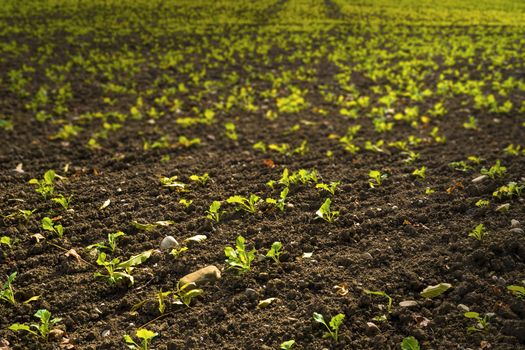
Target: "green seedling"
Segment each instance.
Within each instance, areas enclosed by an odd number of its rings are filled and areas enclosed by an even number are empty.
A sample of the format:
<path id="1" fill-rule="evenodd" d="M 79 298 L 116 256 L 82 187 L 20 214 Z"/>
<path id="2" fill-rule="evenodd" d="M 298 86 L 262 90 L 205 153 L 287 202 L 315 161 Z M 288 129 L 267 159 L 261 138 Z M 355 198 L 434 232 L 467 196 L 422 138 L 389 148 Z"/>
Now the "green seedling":
<path id="1" fill-rule="evenodd" d="M 334 221 L 339 215 L 339 211 L 332 211 L 331 208 L 331 200 L 330 198 L 326 198 L 324 202 L 321 206 L 316 212 L 316 218 L 319 218 L 324 220 L 330 223 Z"/>
<path id="2" fill-rule="evenodd" d="M 157 300 L 158 305 L 158 309 L 161 315 L 165 314 L 167 302 L 172 302 L 175 304 L 179 304 L 187 306 L 185 307 L 190 307 L 192 299 L 204 293 L 202 289 L 197 289 L 195 283 L 188 283 L 180 287 L 180 281 L 175 290 L 167 291 L 163 291 L 161 290 L 150 295 L 150 297 L 134 305 L 130 311 L 132 315 L 135 315 L 139 309 L 151 299 Z"/>
<path id="3" fill-rule="evenodd" d="M 479 241 L 485 240 L 483 239 L 489 234 L 488 231 L 483 223 L 479 223 L 468 235 L 469 237 L 473 237 Z"/>
<path id="4" fill-rule="evenodd" d="M 200 176 L 198 175 L 192 175 L 188 178 L 192 181 L 201 185 L 205 185 L 209 180 L 210 178 L 208 173 L 204 173 L 204 174 Z"/>
<path id="5" fill-rule="evenodd" d="M 142 328 L 137 330 L 135 334 L 137 338 L 142 339 L 140 344 L 136 343 L 130 335 L 124 334 L 123 339 L 129 349 L 136 350 L 149 350 L 150 342 L 151 344 L 152 339 L 158 336 L 158 333 Z"/>
<path id="6" fill-rule="evenodd" d="M 337 187 L 340 183 L 341 182 L 331 182 L 328 184 L 322 183 L 316 184 L 316 188 L 318 188 L 324 190 L 328 192 L 332 195 L 334 195 Z"/>
<path id="7" fill-rule="evenodd" d="M 260 198 L 260 197 L 254 194 L 250 194 L 250 198 L 247 198 L 237 195 L 232 196 L 227 199 L 227 203 L 234 204 L 238 205 L 237 206 L 236 210 L 242 210 L 253 214 L 257 211 L 255 205 L 259 202 Z"/>
<path id="8" fill-rule="evenodd" d="M 426 166 L 422 166 L 421 168 L 417 169 L 414 170 L 411 174 L 416 177 L 419 177 L 421 179 L 425 179 L 426 177 Z"/>
<path id="9" fill-rule="evenodd" d="M 293 346 L 295 344 L 295 340 L 291 339 L 293 340 L 287 340 L 280 344 L 280 350 L 290 350 Z"/>
<path id="10" fill-rule="evenodd" d="M 18 211 L 8 215 L 3 216 L 4 220 L 5 219 L 23 218 L 25 221 L 27 223 L 32 215 L 37 209 L 29 210 L 24 210 L 18 209 Z"/>
<path id="11" fill-rule="evenodd" d="M 89 250 L 96 249 L 100 251 L 104 250 L 108 250 L 113 253 L 115 252 L 117 245 L 117 239 L 125 235 L 123 231 L 116 231 L 118 232 L 108 234 L 108 240 L 107 244 L 104 242 L 102 242 L 87 246 L 86 249 Z"/>
<path id="12" fill-rule="evenodd" d="M 478 208 L 482 208 L 487 206 L 491 203 L 490 202 L 489 200 L 485 200 L 482 199 L 478 200 L 475 204 Z"/>
<path id="13" fill-rule="evenodd" d="M 420 157 L 420 153 L 412 151 L 407 151 L 409 152 L 404 152 L 402 153 L 407 155 L 407 157 L 404 161 L 405 163 L 410 164 L 411 164 L 417 161 Z"/>
<path id="14" fill-rule="evenodd" d="M 494 192 L 493 193 L 493 197 L 495 197 L 499 199 L 501 199 L 505 197 L 509 198 L 509 199 L 515 196 L 519 198 L 522 194 L 525 187 L 525 185 L 521 185 L 515 182 L 509 182 L 508 184 L 500 187 Z"/>
<path id="15" fill-rule="evenodd" d="M 254 144 L 253 144 L 252 148 L 255 150 L 258 150 L 264 153 L 266 153 L 267 148 L 266 147 L 265 143 L 263 141 L 259 141 Z"/>
<path id="16" fill-rule="evenodd" d="M 492 166 L 487 170 L 484 166 L 481 170 L 481 174 L 486 175 L 488 175 L 491 179 L 495 179 L 497 177 L 503 177 L 506 172 L 507 168 L 504 166 L 502 166 L 500 161 L 501 160 L 497 159 L 495 165 Z"/>
<path id="17" fill-rule="evenodd" d="M 236 240 L 236 245 L 235 249 L 229 246 L 226 247 L 224 251 L 227 258 L 226 262 L 227 262 L 230 268 L 234 268 L 238 270 L 242 273 L 249 271 L 251 268 L 251 264 L 255 257 L 256 251 L 254 247 L 251 251 L 246 251 L 245 241 L 244 237 L 239 235 Z"/>
<path id="18" fill-rule="evenodd" d="M 221 207 L 221 202 L 219 201 L 213 201 L 211 205 L 210 206 L 208 211 L 206 211 L 206 218 L 207 218 L 218 223 L 219 223 L 221 217 L 225 212 L 226 211 L 220 209 Z"/>
<path id="19" fill-rule="evenodd" d="M 280 211 L 284 211 L 285 207 L 285 201 L 289 192 L 289 188 L 287 187 L 285 187 L 280 193 L 280 197 L 278 200 L 271 198 L 267 198 L 266 201 L 268 203 L 276 206 Z"/>
<path id="20" fill-rule="evenodd" d="M 146 261 L 152 254 L 153 250 L 149 250 L 134 256 L 129 259 L 121 263 L 119 258 L 115 258 L 110 261 L 106 260 L 107 256 L 104 252 L 100 252 L 96 261 L 97 265 L 102 266 L 106 269 L 106 273 L 95 272 L 94 276 L 106 282 L 111 285 L 115 285 L 120 283 L 125 280 L 129 281 L 130 285 L 134 285 L 134 279 L 131 273 L 134 267 Z"/>
<path id="21" fill-rule="evenodd" d="M 12 241 L 10 237 L 6 236 L 1 236 L 0 239 L 0 245 L 6 245 L 10 248 L 12 248 Z"/>
<path id="22" fill-rule="evenodd" d="M 473 168 L 473 167 L 465 162 L 466 161 L 454 161 L 456 162 L 451 162 L 448 164 L 452 169 L 463 172 L 467 172 L 474 169 Z"/>
<path id="23" fill-rule="evenodd" d="M 164 177 L 160 178 L 160 180 L 161 184 L 165 187 L 178 189 L 176 190 L 180 191 L 185 191 L 187 186 L 188 185 L 182 182 L 178 181 L 177 182 L 178 176 L 173 176 L 171 177 Z"/>
<path id="24" fill-rule="evenodd" d="M 189 200 L 182 198 L 184 199 L 180 199 L 178 203 L 182 205 L 183 207 L 188 208 L 193 202 L 193 200 Z"/>
<path id="25" fill-rule="evenodd" d="M 16 303 L 14 296 L 14 292 L 12 287 L 12 283 L 16 277 L 17 273 L 16 271 L 9 275 L 9 276 L 7 280 L 3 285 L 1 290 L 0 291 L 0 300 L 2 300 L 12 305 L 15 305 Z"/>
<path id="26" fill-rule="evenodd" d="M 520 299 L 525 299 L 525 287 L 517 285 L 511 285 L 507 286 L 507 288 L 513 295 Z"/>
<path id="27" fill-rule="evenodd" d="M 29 184 L 36 185 L 35 191 L 40 194 L 46 199 L 54 193 L 54 182 L 56 174 L 53 170 L 49 170 L 44 174 L 43 179 L 39 180 L 34 178 L 29 180 Z"/>
<path id="28" fill-rule="evenodd" d="M 44 217 L 42 220 L 42 228 L 46 231 L 56 234 L 59 238 L 63 238 L 64 231 L 63 226 L 58 224 L 56 225 L 54 224 L 52 219 L 48 217 Z"/>
<path id="29" fill-rule="evenodd" d="M 478 124 L 478 120 L 474 117 L 473 116 L 469 116 L 468 119 L 468 121 L 463 123 L 463 127 L 468 130 L 479 130 Z"/>
<path id="30" fill-rule="evenodd" d="M 51 330 L 54 325 L 61 321 L 61 318 L 55 318 L 51 319 L 51 312 L 45 309 L 40 309 L 33 315 L 40 320 L 40 324 L 23 324 L 17 323 L 10 325 L 9 329 L 16 332 L 21 331 L 28 332 L 37 337 L 43 339 L 41 340 L 47 341 Z"/>
<path id="31" fill-rule="evenodd" d="M 64 195 L 60 194 L 56 197 L 50 199 L 53 201 L 59 204 L 66 210 L 68 210 L 72 196 L 66 197 Z"/>
<path id="32" fill-rule="evenodd" d="M 179 136 L 178 141 L 178 145 L 182 146 L 180 147 L 188 148 L 194 145 L 198 145 L 201 144 L 201 140 L 200 138 L 196 138 L 190 139 L 188 137 L 184 136 Z"/>
<path id="33" fill-rule="evenodd" d="M 385 292 L 383 291 L 372 291 L 365 289 L 363 290 L 365 294 L 381 296 L 386 298 L 388 302 L 387 305 L 387 313 L 385 314 L 379 315 L 374 317 L 373 320 L 381 322 L 387 321 L 389 316 L 391 312 L 393 299 Z"/>
<path id="34" fill-rule="evenodd" d="M 369 173 L 369 178 L 374 181 L 369 181 L 369 186 L 372 188 L 376 188 L 374 187 L 382 185 L 384 179 L 385 179 L 389 176 L 386 174 L 382 174 L 380 171 L 376 170 L 371 170 Z"/>
<path id="35" fill-rule="evenodd" d="M 339 329 L 343 322 L 345 315 L 341 313 L 333 316 L 330 321 L 328 325 L 326 322 L 324 316 L 318 313 L 314 312 L 313 314 L 313 318 L 315 321 L 324 325 L 328 331 L 323 336 L 323 338 L 332 338 L 336 342 L 338 341 L 339 333 Z"/>
<path id="36" fill-rule="evenodd" d="M 404 338 L 401 344 L 401 350 L 420 350 L 420 346 L 418 340 L 412 336 L 411 336 Z"/>
<path id="37" fill-rule="evenodd" d="M 271 247 L 269 251 L 267 252 L 266 257 L 268 257 L 274 260 L 276 262 L 274 263 L 280 264 L 280 256 L 282 252 L 282 243 L 277 241 L 275 242 L 273 242 Z"/>
<path id="38" fill-rule="evenodd" d="M 237 141 L 238 140 L 238 136 L 236 132 L 236 127 L 234 123 L 228 122 L 224 124 L 225 130 L 225 136 L 229 139 L 233 141 Z"/>
<path id="39" fill-rule="evenodd" d="M 515 156 L 519 156 L 522 148 L 521 145 L 519 145 L 509 144 L 504 150 L 504 151 L 506 155 Z M 525 154 L 524 152 L 523 154 Z"/>
<path id="40" fill-rule="evenodd" d="M 467 329 L 468 332 L 473 332 L 488 331 L 490 327 L 490 322 L 489 324 L 490 318 L 495 314 L 491 313 L 486 313 L 482 318 L 479 313 L 475 312 L 466 312 L 464 315 L 466 318 L 475 320 L 476 322 L 477 323 L 473 326 L 469 326 Z"/>
<path id="41" fill-rule="evenodd" d="M 187 251 L 189 248 L 185 246 L 183 246 L 179 248 L 173 248 L 170 252 L 170 254 L 176 258 L 180 256 L 183 252 Z"/>

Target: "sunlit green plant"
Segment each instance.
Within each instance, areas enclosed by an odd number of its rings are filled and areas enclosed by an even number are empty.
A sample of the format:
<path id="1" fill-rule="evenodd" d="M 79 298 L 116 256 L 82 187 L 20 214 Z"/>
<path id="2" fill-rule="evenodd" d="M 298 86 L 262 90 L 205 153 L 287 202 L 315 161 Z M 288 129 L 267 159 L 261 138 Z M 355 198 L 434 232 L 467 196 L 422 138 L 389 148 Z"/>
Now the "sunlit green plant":
<path id="1" fill-rule="evenodd" d="M 237 195 L 232 196 L 227 199 L 227 203 L 234 204 L 236 205 L 236 209 L 238 210 L 242 210 L 252 214 L 256 212 L 256 204 L 260 201 L 260 197 L 254 194 L 250 194 L 249 198 L 244 197 Z"/>
<path id="2" fill-rule="evenodd" d="M 316 212 L 317 219 L 318 218 L 322 219 L 330 223 L 334 221 L 339 215 L 339 211 L 332 211 L 331 208 L 331 200 L 330 198 L 326 198 L 324 202 L 321 206 Z"/>
<path id="3" fill-rule="evenodd" d="M 42 220 L 42 228 L 46 231 L 56 234 L 59 238 L 62 238 L 64 233 L 64 229 L 62 225 L 58 224 L 54 224 L 52 219 L 48 217 L 44 217 Z"/>
<path id="4" fill-rule="evenodd" d="M 54 182 L 56 174 L 53 170 L 49 170 L 44 173 L 43 179 L 39 180 L 34 178 L 29 180 L 29 184 L 36 185 L 35 191 L 40 194 L 46 199 L 54 193 Z"/>
<path id="5" fill-rule="evenodd" d="M 227 246 L 224 251 L 227 258 L 226 262 L 229 266 L 229 268 L 234 268 L 243 273 L 249 271 L 251 268 L 251 264 L 255 257 L 256 251 L 254 247 L 251 251 L 246 251 L 245 238 L 239 235 L 236 240 L 236 244 L 235 248 Z"/>
<path id="6" fill-rule="evenodd" d="M 282 243 L 277 241 L 275 242 L 273 242 L 271 247 L 267 253 L 266 256 L 274 260 L 276 262 L 274 263 L 280 264 L 280 256 L 282 252 Z"/>
<path id="7" fill-rule="evenodd" d="M 374 187 L 378 186 L 382 185 L 384 179 L 385 179 L 389 176 L 386 174 L 384 174 L 377 170 L 371 170 L 369 173 L 369 178 L 373 181 L 369 181 L 369 186 L 372 188 L 376 188 Z"/>
<path id="8" fill-rule="evenodd" d="M 136 343 L 130 335 L 124 334 L 123 339 L 129 349 L 136 350 L 149 350 L 150 342 L 151 344 L 152 339 L 158 336 L 158 333 L 142 328 L 137 330 L 135 334 L 137 338 L 142 339 L 140 344 Z"/>
<path id="9" fill-rule="evenodd" d="M 207 218 L 218 223 L 219 222 L 222 215 L 225 211 L 220 209 L 221 207 L 221 202 L 219 201 L 213 201 L 210 206 L 208 210 L 206 212 L 206 218 Z"/>
<path id="10" fill-rule="evenodd" d="M 387 299 L 387 306 L 386 313 L 374 317 L 373 320 L 382 322 L 387 321 L 392 309 L 392 304 L 393 300 L 386 292 L 382 291 L 373 291 L 365 289 L 364 288 L 364 293 L 367 294 L 381 296 Z"/>
<path id="11" fill-rule="evenodd" d="M 480 241 L 484 240 L 485 237 L 488 236 L 489 232 L 488 231 L 483 223 L 479 223 L 468 235 L 470 237 L 472 237 Z"/>
<path id="12" fill-rule="evenodd" d="M 13 323 L 8 329 L 18 332 L 19 331 L 24 331 L 29 333 L 45 341 L 47 341 L 53 326 L 60 322 L 63 319 L 59 318 L 51 318 L 51 312 L 45 309 L 40 309 L 33 315 L 40 320 L 40 324 L 34 324 L 36 323 L 28 324 Z"/>
<path id="13" fill-rule="evenodd" d="M 323 336 L 323 338 L 332 338 L 333 342 L 338 342 L 339 336 L 339 329 L 343 322 L 345 315 L 340 313 L 332 317 L 328 325 L 326 322 L 324 316 L 316 312 L 313 313 L 313 318 L 315 321 L 324 325 L 328 331 Z"/>

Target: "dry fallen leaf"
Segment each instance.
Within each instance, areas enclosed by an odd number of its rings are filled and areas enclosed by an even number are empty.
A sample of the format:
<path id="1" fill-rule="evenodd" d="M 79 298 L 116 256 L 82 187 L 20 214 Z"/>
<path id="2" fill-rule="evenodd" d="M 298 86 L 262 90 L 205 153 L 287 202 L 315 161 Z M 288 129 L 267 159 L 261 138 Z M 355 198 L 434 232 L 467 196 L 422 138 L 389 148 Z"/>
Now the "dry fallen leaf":
<path id="1" fill-rule="evenodd" d="M 415 321 L 417 326 L 423 328 L 428 326 L 431 322 L 430 320 L 425 317 L 418 315 L 414 316 L 414 318 Z"/>
<path id="2" fill-rule="evenodd" d="M 332 288 L 336 289 L 336 293 L 342 296 L 348 294 L 349 290 L 347 285 L 346 284 L 342 284 L 340 285 L 336 285 Z"/>
<path id="3" fill-rule="evenodd" d="M 24 173 L 25 171 L 23 169 L 23 165 L 22 163 L 18 163 L 15 169 L 13 170 L 16 172 L 20 173 Z"/>
<path id="4" fill-rule="evenodd" d="M 480 349 L 489 349 L 491 348 L 491 344 L 487 341 L 484 340 L 480 342 Z"/>
<path id="5" fill-rule="evenodd" d="M 103 210 L 104 209 L 110 205 L 111 201 L 112 200 L 108 199 L 99 207 L 99 210 Z"/>
<path id="6" fill-rule="evenodd" d="M 68 257 L 74 257 L 80 265 L 83 261 L 83 260 L 80 256 L 76 251 L 75 249 L 71 249 L 64 254 Z"/>
<path id="7" fill-rule="evenodd" d="M 269 159 L 267 159 L 263 161 L 266 166 L 271 169 L 275 168 L 276 166 L 273 160 Z"/>
<path id="8" fill-rule="evenodd" d="M 35 239 L 38 242 L 36 243 L 40 242 L 40 241 L 45 239 L 46 238 L 42 235 L 38 233 L 37 234 L 33 234 L 31 237 Z"/>
<path id="9" fill-rule="evenodd" d="M 0 350 L 10 350 L 10 346 L 9 348 L 10 343 L 5 339 L 1 338 L 0 341 Z"/>

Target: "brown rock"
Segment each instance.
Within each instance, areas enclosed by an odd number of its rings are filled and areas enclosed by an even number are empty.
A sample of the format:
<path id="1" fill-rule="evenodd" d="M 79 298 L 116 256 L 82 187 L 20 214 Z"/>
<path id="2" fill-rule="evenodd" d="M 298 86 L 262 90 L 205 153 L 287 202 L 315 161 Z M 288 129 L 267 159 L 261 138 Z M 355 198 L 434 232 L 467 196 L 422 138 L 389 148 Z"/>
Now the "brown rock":
<path id="1" fill-rule="evenodd" d="M 195 283 L 196 287 L 199 287 L 207 283 L 215 282 L 221 278 L 221 271 L 215 266 L 211 265 L 206 267 L 205 267 L 187 275 L 181 278 L 179 282 L 181 287 L 189 283 Z"/>

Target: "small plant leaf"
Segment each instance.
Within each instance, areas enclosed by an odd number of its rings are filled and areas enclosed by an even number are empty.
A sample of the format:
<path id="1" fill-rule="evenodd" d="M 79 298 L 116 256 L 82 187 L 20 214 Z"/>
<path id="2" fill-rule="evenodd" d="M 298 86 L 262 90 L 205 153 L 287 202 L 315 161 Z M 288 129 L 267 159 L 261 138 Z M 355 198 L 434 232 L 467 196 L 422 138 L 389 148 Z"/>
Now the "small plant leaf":
<path id="1" fill-rule="evenodd" d="M 439 283 L 441 284 L 426 287 L 420 294 L 422 297 L 429 298 L 433 298 L 439 296 L 452 287 L 452 285 L 448 283 Z"/>
<path id="2" fill-rule="evenodd" d="M 316 312 L 314 312 L 313 315 L 313 319 L 317 322 L 323 324 L 327 325 L 326 324 L 326 323 L 324 319 L 323 315 L 320 314 Z"/>
<path id="3" fill-rule="evenodd" d="M 419 342 L 413 336 L 409 336 L 409 337 L 404 338 L 401 344 L 401 349 L 404 350 L 420 350 Z"/>
<path id="4" fill-rule="evenodd" d="M 274 297 L 271 298 L 269 298 L 259 301 L 259 302 L 257 306 L 260 308 L 264 308 L 269 306 L 270 304 L 276 300 L 278 299 Z"/>
<path id="5" fill-rule="evenodd" d="M 158 335 L 158 333 L 145 329 L 139 329 L 138 331 L 137 329 L 136 336 L 139 338 L 144 340 L 148 340 L 152 339 Z"/>
<path id="6" fill-rule="evenodd" d="M 120 268 L 127 268 L 141 264 L 149 258 L 153 252 L 153 250 L 148 250 L 137 255 L 133 256 L 129 259 L 118 264 L 119 269 Z"/>

